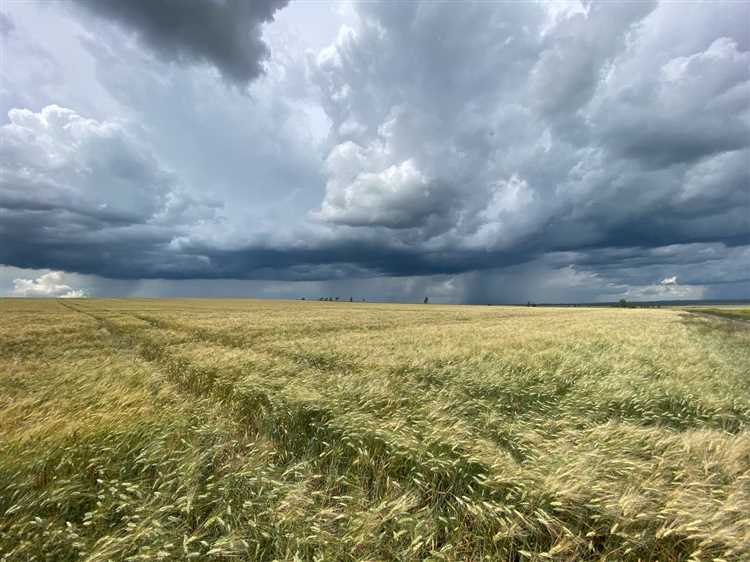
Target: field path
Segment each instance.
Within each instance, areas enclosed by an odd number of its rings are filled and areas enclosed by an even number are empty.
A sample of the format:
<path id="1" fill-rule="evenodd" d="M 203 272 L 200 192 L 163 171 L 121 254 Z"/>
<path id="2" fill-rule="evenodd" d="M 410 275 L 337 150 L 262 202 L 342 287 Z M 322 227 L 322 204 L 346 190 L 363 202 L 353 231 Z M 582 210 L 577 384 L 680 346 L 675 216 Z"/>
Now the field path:
<path id="1" fill-rule="evenodd" d="M 712 319 L 713 320 L 719 320 L 730 323 L 742 328 L 750 328 L 750 317 L 746 318 L 743 318 L 735 316 L 728 316 L 720 312 L 716 312 L 697 310 L 691 310 L 689 309 L 685 311 L 694 316 L 699 316 Z"/>

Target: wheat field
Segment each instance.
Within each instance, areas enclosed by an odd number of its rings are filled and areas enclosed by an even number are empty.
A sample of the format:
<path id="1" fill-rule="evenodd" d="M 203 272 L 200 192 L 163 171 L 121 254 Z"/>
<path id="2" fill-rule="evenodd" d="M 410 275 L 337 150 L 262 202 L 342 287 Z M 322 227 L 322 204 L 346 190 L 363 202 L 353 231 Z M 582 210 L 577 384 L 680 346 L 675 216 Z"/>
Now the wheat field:
<path id="1" fill-rule="evenodd" d="M 750 330 L 739 322 L 663 309 L 531 308 L 228 300 L 5 300 L 0 308 L 0 560 L 437 560 L 465 561 L 750 560 Z"/>

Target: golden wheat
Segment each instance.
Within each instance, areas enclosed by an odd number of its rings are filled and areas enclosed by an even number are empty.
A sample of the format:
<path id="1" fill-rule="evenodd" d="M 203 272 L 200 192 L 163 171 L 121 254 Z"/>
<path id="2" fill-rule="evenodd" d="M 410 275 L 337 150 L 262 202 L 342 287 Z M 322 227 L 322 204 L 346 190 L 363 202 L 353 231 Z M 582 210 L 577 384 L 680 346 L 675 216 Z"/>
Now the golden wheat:
<path id="1" fill-rule="evenodd" d="M 300 560 L 749 560 L 750 553 L 750 330 L 740 323 L 672 310 L 426 306 L 227 300 L 81 300 L 59 301 L 3 300 L 0 309 L 0 560 L 168 560 L 193 559 Z"/>

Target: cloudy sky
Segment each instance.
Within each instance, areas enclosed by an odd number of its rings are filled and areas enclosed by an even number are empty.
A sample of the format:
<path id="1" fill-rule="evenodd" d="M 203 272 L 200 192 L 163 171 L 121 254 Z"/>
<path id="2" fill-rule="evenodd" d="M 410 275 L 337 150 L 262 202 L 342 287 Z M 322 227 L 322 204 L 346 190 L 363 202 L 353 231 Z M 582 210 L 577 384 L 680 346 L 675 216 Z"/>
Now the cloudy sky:
<path id="1" fill-rule="evenodd" d="M 111 0 L 56 2 L 2 0 L 0 8 L 0 296 L 172 296 L 341 297 L 474 303 L 586 301 L 750 297 L 750 2 L 480 2 L 326 2 L 271 0 Z"/>

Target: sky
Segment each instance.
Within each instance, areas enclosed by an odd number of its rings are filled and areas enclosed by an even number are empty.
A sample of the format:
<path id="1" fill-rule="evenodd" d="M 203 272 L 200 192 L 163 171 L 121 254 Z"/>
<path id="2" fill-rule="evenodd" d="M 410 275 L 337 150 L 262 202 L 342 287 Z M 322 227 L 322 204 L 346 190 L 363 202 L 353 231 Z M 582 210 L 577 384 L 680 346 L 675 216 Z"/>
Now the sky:
<path id="1" fill-rule="evenodd" d="M 750 298 L 750 2 L 326 2 L 294 0 L 86 0 L 45 2 L 0 0 L 0 296 L 343 298 L 468 303 L 579 302 Z"/>

